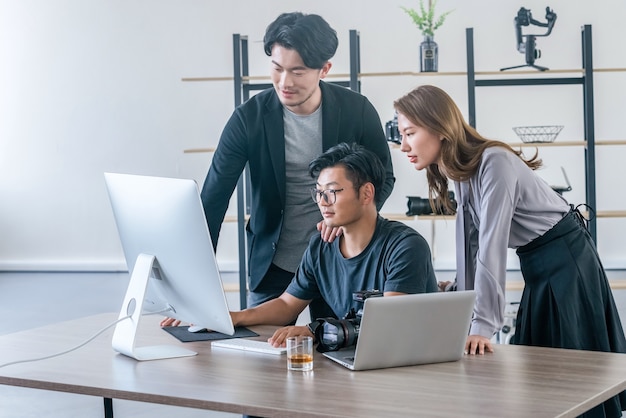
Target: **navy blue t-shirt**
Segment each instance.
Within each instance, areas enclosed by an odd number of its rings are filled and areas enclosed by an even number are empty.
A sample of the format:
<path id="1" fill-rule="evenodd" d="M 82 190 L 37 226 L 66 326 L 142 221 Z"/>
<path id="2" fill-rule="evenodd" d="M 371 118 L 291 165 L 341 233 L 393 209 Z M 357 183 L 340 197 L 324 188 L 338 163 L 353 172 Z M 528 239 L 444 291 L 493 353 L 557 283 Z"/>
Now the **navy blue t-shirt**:
<path id="1" fill-rule="evenodd" d="M 424 238 L 415 230 L 400 222 L 390 221 L 379 216 L 374 234 L 370 243 L 361 254 L 349 259 L 344 258 L 340 251 L 340 238 L 330 243 L 324 242 L 319 234 L 315 234 L 311 239 L 294 278 L 285 291 L 298 299 L 310 300 L 320 296 L 325 300 L 338 318 L 343 318 L 353 307 L 356 311 L 362 307 L 362 303 L 353 300 L 353 292 L 376 289 L 385 292 L 391 291 L 412 294 L 438 291 L 436 279 L 432 265 L 430 249 Z"/>

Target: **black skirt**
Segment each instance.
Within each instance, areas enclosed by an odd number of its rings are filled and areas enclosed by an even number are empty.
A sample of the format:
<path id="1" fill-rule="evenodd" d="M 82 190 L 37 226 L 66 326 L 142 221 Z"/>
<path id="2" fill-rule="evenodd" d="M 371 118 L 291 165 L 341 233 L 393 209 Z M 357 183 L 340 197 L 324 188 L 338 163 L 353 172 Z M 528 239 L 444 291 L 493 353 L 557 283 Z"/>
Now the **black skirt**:
<path id="1" fill-rule="evenodd" d="M 594 244 L 577 211 L 570 211 L 562 220 L 542 236 L 517 250 L 525 283 L 517 316 L 516 329 L 511 343 L 526 345 L 611 352 L 626 353 L 626 340 L 608 281 Z M 626 391 L 587 412 L 583 417 L 620 417 L 626 408 Z"/>

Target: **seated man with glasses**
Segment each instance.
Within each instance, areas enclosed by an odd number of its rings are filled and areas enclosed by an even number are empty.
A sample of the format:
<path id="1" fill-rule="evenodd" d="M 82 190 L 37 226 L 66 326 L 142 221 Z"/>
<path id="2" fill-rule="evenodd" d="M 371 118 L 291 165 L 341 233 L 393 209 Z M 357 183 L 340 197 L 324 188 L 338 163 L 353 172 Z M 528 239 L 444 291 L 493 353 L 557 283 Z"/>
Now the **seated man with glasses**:
<path id="1" fill-rule="evenodd" d="M 374 153 L 356 144 L 350 145 L 343 143 L 331 148 L 310 163 L 309 174 L 316 179 L 316 187 L 311 191 L 313 199 L 317 204 L 327 227 L 342 227 L 344 233 L 332 242 L 325 242 L 318 233 L 312 237 L 293 280 L 282 295 L 259 305 L 242 311 L 230 312 L 235 326 L 247 326 L 264 324 L 281 325 L 292 323 L 313 299 L 321 297 L 331 308 L 337 318 L 342 318 L 352 309 L 358 310 L 358 302 L 353 300 L 353 292 L 377 289 L 383 291 L 384 296 L 431 292 L 438 291 L 428 244 L 420 234 L 405 224 L 385 219 L 378 214 L 376 203 L 385 178 L 385 169 L 379 158 Z M 314 323 L 307 326 L 288 326 L 278 329 L 270 339 L 270 343 L 277 347 L 283 345 L 287 337 L 297 335 L 313 335 Z"/>

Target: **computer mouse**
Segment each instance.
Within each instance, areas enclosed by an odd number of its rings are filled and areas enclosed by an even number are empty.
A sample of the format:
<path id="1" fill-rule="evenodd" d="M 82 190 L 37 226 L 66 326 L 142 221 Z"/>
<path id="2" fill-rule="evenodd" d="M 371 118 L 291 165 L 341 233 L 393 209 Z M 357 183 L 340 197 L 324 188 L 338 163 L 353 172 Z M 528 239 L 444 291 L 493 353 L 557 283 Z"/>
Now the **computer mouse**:
<path id="1" fill-rule="evenodd" d="M 204 327 L 200 326 L 190 325 L 188 328 L 188 332 L 195 333 L 207 331 L 208 330 Z"/>

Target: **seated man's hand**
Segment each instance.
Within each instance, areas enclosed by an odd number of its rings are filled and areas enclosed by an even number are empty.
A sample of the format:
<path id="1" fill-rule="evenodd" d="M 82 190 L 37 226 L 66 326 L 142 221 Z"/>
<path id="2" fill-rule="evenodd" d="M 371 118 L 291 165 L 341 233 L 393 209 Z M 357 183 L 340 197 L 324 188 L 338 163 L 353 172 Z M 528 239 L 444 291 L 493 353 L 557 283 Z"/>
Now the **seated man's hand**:
<path id="1" fill-rule="evenodd" d="M 314 337 L 310 331 L 307 326 L 286 326 L 276 330 L 272 337 L 267 340 L 272 346 L 277 347 L 286 347 L 286 338 L 294 336 L 309 336 Z"/>
<path id="2" fill-rule="evenodd" d="M 162 327 L 171 326 L 179 326 L 181 322 L 182 321 L 172 318 L 166 317 L 160 322 L 160 326 Z"/>

